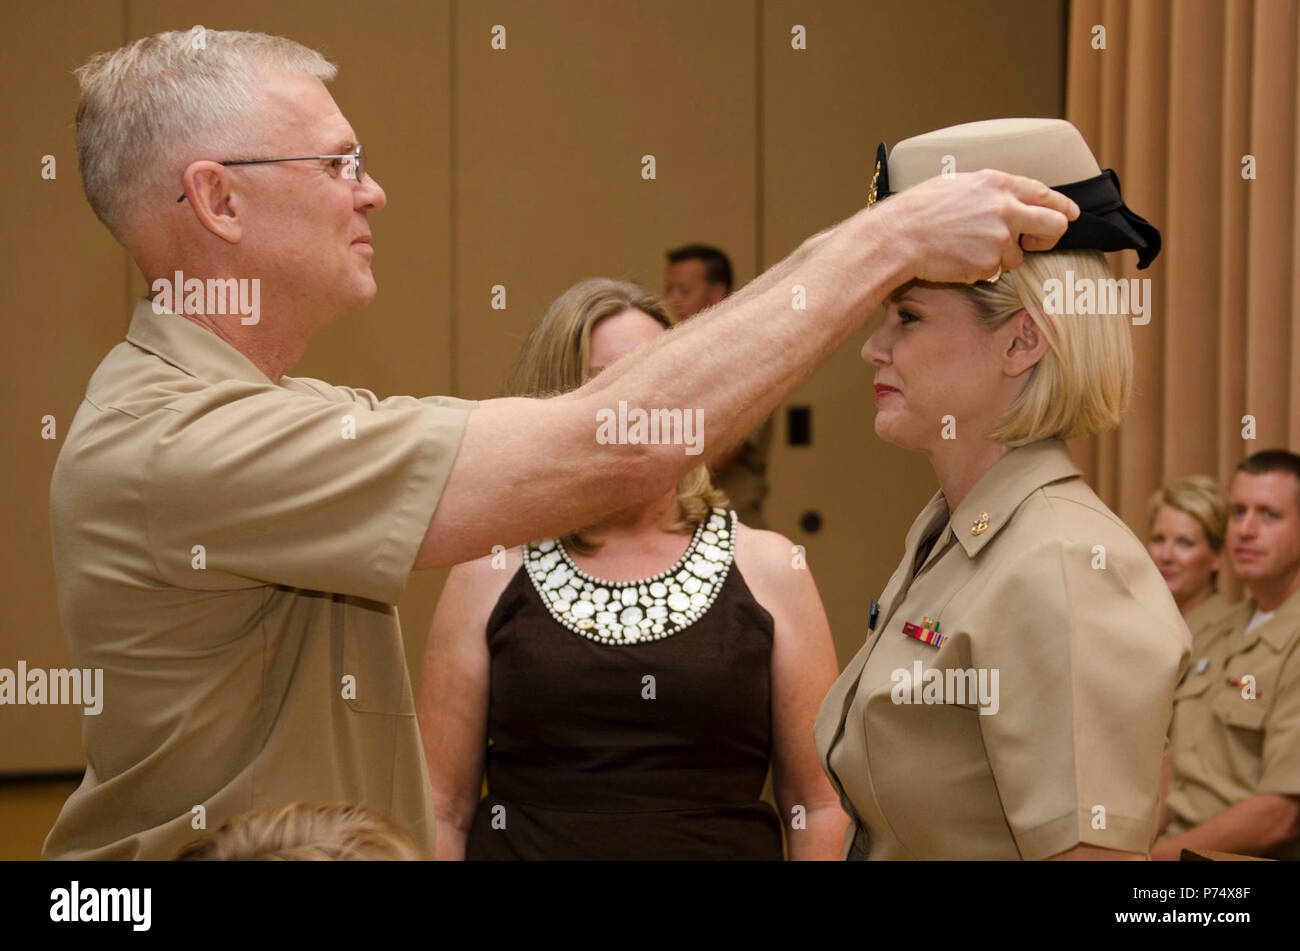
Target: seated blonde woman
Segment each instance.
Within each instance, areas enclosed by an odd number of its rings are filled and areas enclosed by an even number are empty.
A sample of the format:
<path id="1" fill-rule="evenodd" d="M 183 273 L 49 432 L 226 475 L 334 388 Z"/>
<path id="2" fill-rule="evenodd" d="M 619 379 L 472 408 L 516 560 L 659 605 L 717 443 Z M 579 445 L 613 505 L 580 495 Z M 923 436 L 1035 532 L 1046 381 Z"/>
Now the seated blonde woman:
<path id="1" fill-rule="evenodd" d="M 1205 475 L 1189 475 L 1171 482 L 1154 493 L 1149 501 L 1149 532 L 1148 549 L 1177 604 L 1194 639 L 1202 627 L 1229 607 L 1229 602 L 1217 589 L 1217 579 L 1225 558 L 1224 546 L 1228 517 L 1226 495 L 1215 480 Z"/>
<path id="2" fill-rule="evenodd" d="M 1214 479 L 1205 475 L 1189 475 L 1173 481 L 1155 492 L 1149 500 L 1149 539 L 1147 548 L 1175 600 L 1192 636 L 1192 654 L 1199 658 L 1204 652 L 1198 649 L 1201 632 L 1231 606 L 1217 588 L 1217 578 L 1225 559 L 1224 546 L 1228 523 L 1228 504 L 1226 495 Z M 1158 828 L 1162 834 L 1170 819 L 1165 799 L 1172 776 L 1172 751 L 1168 751 L 1162 763 L 1160 793 L 1161 807 Z"/>
<path id="3" fill-rule="evenodd" d="M 436 859 L 782 859 L 784 829 L 791 859 L 837 858 L 846 819 L 818 764 L 810 733 L 816 708 L 838 671 L 828 625 L 813 579 L 786 537 L 738 524 L 701 464 L 660 500 L 629 508 L 563 538 L 550 538 L 454 567 L 447 581 L 430 631 L 420 689 L 419 716 L 436 810 Z M 593 278 L 573 286 L 550 306 L 521 348 L 508 385 L 509 395 L 549 395 L 571 390 L 670 327 L 670 311 L 644 288 L 625 282 Z M 760 798 L 770 765 L 779 815 Z M 619 393 L 611 386 L 609 408 L 617 412 Z"/>

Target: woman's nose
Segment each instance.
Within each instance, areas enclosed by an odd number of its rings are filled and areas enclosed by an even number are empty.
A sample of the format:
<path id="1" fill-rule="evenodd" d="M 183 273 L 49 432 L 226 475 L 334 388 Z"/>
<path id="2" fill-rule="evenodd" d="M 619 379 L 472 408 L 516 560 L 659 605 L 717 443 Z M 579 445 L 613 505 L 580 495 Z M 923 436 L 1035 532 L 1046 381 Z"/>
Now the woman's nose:
<path id="1" fill-rule="evenodd" d="M 878 329 L 868 337 L 861 350 L 861 359 L 868 364 L 879 366 L 888 362 L 887 355 L 882 346 L 882 342 L 879 338 L 880 330 Z"/>

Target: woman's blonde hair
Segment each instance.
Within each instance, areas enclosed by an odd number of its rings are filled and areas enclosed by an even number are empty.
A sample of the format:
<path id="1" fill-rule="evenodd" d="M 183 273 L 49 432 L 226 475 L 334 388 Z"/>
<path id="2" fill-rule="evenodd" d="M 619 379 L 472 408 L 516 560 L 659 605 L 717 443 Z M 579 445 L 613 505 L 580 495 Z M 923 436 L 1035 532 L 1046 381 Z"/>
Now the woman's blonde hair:
<path id="1" fill-rule="evenodd" d="M 1027 253 L 1021 266 L 1003 273 L 997 282 L 958 286 L 973 304 L 987 331 L 995 329 L 1020 310 L 1028 311 L 1050 346 L 1033 370 L 1025 387 L 987 436 L 993 440 L 1014 447 L 1049 438 L 1066 439 L 1101 432 L 1118 424 L 1131 399 L 1133 387 L 1133 359 L 1129 317 L 1125 314 L 1094 313 L 1090 314 L 1050 313 L 1045 305 L 1053 281 L 1058 281 L 1056 299 L 1073 287 L 1082 287 L 1081 281 L 1092 282 L 1095 301 L 1108 301 L 1106 290 L 1116 281 L 1101 251 L 1078 250 Z"/>
<path id="2" fill-rule="evenodd" d="M 215 834 L 186 846 L 176 860 L 201 861 L 242 861 L 421 860 L 425 859 L 407 834 L 393 821 L 363 804 L 296 802 L 274 808 L 250 812 L 228 822 Z"/>
<path id="3" fill-rule="evenodd" d="M 595 323 L 631 308 L 639 310 L 669 329 L 679 321 L 669 306 L 660 298 L 634 282 L 603 278 L 591 278 L 574 284 L 550 304 L 519 349 L 507 380 L 504 395 L 546 398 L 576 389 L 586 382 L 590 367 L 590 338 Z M 707 465 L 700 465 L 683 476 L 677 487 L 679 518 L 669 530 L 688 534 L 704 521 L 714 507 L 729 507 L 726 494 L 712 484 Z M 597 548 L 577 531 L 565 537 L 566 544 L 587 555 Z"/>
<path id="4" fill-rule="evenodd" d="M 1226 495 L 1215 479 L 1207 475 L 1193 474 L 1176 479 L 1156 491 L 1150 498 L 1148 529 L 1152 526 L 1159 511 L 1163 506 L 1168 506 L 1192 517 L 1202 526 L 1210 550 L 1217 552 L 1221 550 L 1225 542 L 1228 519 L 1228 503 Z"/>

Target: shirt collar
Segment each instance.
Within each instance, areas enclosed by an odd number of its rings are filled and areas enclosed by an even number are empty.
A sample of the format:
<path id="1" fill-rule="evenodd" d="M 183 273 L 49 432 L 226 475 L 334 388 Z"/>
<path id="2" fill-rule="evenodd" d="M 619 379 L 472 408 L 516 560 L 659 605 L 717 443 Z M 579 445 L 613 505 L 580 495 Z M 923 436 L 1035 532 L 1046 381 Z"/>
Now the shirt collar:
<path id="1" fill-rule="evenodd" d="M 1275 650 L 1280 651 L 1284 649 L 1295 633 L 1297 621 L 1300 621 L 1300 592 L 1296 592 L 1274 610 L 1272 617 L 1251 631 L 1250 644 L 1259 639 L 1266 640 Z M 1243 631 L 1259 608 L 1253 597 L 1248 600 L 1249 610 L 1245 612 L 1241 622 Z"/>
<path id="2" fill-rule="evenodd" d="M 252 383 L 269 384 L 270 380 L 241 352 L 212 332 L 184 317 L 165 312 L 155 313 L 151 299 L 142 298 L 136 305 L 126 337 L 127 341 L 159 357 L 190 375 L 210 383 L 233 379 Z"/>
<path id="3" fill-rule="evenodd" d="M 1010 450 L 985 472 L 952 514 L 949 527 L 969 557 L 975 557 L 1007 523 L 1014 512 L 1029 495 L 1043 486 L 1066 479 L 1080 477 L 1081 473 L 1070 458 L 1065 443 L 1059 439 L 1046 439 Z"/>
<path id="4" fill-rule="evenodd" d="M 936 492 L 919 515 L 914 521 L 905 541 L 905 550 L 910 572 L 909 577 L 914 577 L 927 564 L 935 558 L 945 547 L 949 529 L 944 527 L 948 520 L 948 508 L 942 492 Z M 923 541 L 936 532 L 940 533 L 922 565 L 915 565 L 915 558 Z"/>

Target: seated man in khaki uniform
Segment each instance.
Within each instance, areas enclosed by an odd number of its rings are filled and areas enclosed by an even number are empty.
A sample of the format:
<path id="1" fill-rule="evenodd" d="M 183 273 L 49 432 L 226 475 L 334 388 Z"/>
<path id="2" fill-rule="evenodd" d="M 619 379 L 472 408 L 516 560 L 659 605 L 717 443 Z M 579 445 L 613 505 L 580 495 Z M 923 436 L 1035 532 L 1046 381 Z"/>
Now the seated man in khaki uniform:
<path id="1" fill-rule="evenodd" d="M 1177 859 L 1184 847 L 1289 859 L 1300 858 L 1300 456 L 1280 449 L 1253 454 L 1240 464 L 1231 484 L 1226 549 L 1250 596 L 1204 630 L 1196 641 L 1192 665 L 1176 692 L 1170 739 L 1171 779 L 1162 819 L 1162 837 L 1151 850 L 1152 859 Z"/>
<path id="2" fill-rule="evenodd" d="M 377 399 L 371 392 L 286 375 L 319 328 L 368 303 L 376 292 L 369 215 L 387 204 L 350 126 L 324 85 L 336 69 L 319 54 L 284 38 L 208 30 L 201 50 L 187 33 L 162 33 L 92 57 L 78 72 L 77 140 L 84 187 L 94 211 L 131 255 L 154 293 L 137 305 L 126 335 L 94 372 L 55 466 L 51 487 L 52 542 L 63 626 L 75 666 L 104 669 L 103 714 L 85 719 L 86 778 L 65 805 L 44 846 L 50 858 L 170 858 L 190 840 L 240 814 L 297 800 L 358 802 L 390 814 L 431 855 L 430 793 L 395 608 L 411 570 L 468 561 L 502 545 L 563 533 L 640 500 L 658 497 L 701 460 L 676 445 L 603 445 L 596 437 L 598 412 L 616 405 L 702 410 L 714 447 L 738 441 L 864 321 L 889 289 L 908 277 L 971 281 L 1020 259 L 1020 248 L 1050 247 L 1079 212 L 1074 202 L 1029 179 L 980 172 L 850 219 L 812 239 L 730 301 L 562 398 L 471 402 L 442 397 Z M 790 312 L 788 285 L 817 287 L 807 312 Z"/>

